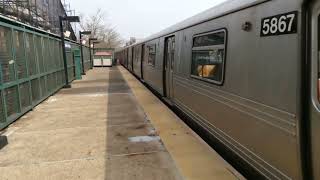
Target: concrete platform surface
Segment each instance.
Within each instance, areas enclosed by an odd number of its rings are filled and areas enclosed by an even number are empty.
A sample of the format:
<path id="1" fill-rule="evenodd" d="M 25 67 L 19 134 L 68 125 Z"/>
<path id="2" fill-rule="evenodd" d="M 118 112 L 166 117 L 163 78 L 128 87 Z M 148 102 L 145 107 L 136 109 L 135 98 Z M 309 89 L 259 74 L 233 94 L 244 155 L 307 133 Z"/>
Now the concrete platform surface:
<path id="1" fill-rule="evenodd" d="M 25 115 L 0 134 L 6 136 L 9 144 L 0 150 L 0 180 L 19 179 L 23 180 L 34 179 L 71 180 L 76 179 L 91 180 L 181 180 L 244 179 L 237 172 L 222 159 L 175 115 L 126 70 L 120 66 L 111 68 L 99 68 L 89 71 L 83 80 L 73 81 L 71 89 L 63 89 L 53 96 L 49 98 L 33 110 Z"/>

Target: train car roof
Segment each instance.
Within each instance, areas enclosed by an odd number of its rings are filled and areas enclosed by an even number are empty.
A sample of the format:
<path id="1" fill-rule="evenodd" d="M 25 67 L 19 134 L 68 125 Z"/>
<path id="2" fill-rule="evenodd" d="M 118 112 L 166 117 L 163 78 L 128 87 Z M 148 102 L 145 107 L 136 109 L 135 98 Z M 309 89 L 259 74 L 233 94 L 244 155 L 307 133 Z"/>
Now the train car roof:
<path id="1" fill-rule="evenodd" d="M 154 39 L 174 33 L 180 30 L 182 30 L 207 21 L 238 11 L 256 5 L 272 0 L 229 0 L 227 1 L 196 15 L 189 18 L 172 26 L 157 33 L 147 38 L 132 45 L 125 47 L 126 48 L 134 46 Z"/>

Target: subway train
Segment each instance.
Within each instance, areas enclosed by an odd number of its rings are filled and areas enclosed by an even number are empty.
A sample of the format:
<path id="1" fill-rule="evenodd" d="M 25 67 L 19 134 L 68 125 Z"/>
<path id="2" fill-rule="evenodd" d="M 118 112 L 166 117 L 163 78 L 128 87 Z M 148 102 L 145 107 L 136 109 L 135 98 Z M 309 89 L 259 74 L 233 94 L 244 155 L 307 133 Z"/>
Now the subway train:
<path id="1" fill-rule="evenodd" d="M 214 139 L 218 144 L 233 155 L 239 163 L 252 169 L 257 175 L 246 177 L 261 177 L 267 179 L 320 179 L 320 65 L 319 28 L 320 0 L 230 0 L 204 12 L 187 19 L 135 44 L 116 50 L 115 56 L 118 61 L 138 78 L 161 96 L 163 100 L 180 111 Z"/>

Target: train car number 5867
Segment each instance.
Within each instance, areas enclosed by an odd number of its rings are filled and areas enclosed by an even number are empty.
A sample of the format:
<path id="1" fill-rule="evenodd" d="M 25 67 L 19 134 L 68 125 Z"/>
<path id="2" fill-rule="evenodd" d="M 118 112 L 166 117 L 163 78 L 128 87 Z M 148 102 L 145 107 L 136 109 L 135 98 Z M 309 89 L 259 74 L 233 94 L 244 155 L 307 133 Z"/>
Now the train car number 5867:
<path id="1" fill-rule="evenodd" d="M 298 14 L 296 10 L 295 12 L 285 13 L 287 14 L 282 14 L 270 17 L 263 18 L 261 22 L 261 36 L 272 36 L 277 35 L 290 34 L 297 33 L 298 18 L 297 16 Z"/>

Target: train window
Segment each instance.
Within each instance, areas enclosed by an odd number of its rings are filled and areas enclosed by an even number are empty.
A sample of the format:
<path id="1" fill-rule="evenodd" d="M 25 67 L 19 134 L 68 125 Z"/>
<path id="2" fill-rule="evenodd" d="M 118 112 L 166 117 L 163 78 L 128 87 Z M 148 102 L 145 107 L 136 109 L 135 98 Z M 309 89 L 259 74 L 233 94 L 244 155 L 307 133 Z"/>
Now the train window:
<path id="1" fill-rule="evenodd" d="M 191 71 L 191 76 L 199 79 L 211 82 L 218 84 L 222 84 L 223 80 L 224 72 L 225 47 L 226 31 L 224 30 L 221 30 L 213 32 L 195 36 L 193 40 L 192 58 Z"/>
<path id="2" fill-rule="evenodd" d="M 148 64 L 152 66 L 155 66 L 156 56 L 156 46 L 154 43 L 153 45 L 149 45 L 148 48 L 149 53 L 148 54 Z"/>
<path id="3" fill-rule="evenodd" d="M 197 47 L 208 46 L 224 44 L 225 38 L 225 32 L 223 31 L 219 32 L 218 32 L 201 36 L 195 37 L 193 43 L 193 47 Z"/>

